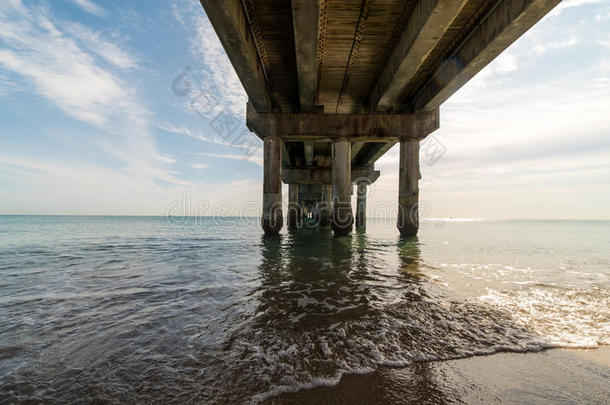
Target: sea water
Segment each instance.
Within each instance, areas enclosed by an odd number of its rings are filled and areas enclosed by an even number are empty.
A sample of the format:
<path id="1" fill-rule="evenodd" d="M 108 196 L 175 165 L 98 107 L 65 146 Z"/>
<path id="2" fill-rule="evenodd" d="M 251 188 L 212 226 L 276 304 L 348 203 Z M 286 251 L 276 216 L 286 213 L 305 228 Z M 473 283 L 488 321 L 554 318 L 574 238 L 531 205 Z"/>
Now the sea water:
<path id="1" fill-rule="evenodd" d="M 400 238 L 392 221 L 369 219 L 366 232 L 354 232 L 350 237 L 334 237 L 328 229 L 303 229 L 269 238 L 262 235 L 257 219 L 78 216 L 0 216 L 0 402 L 238 403 L 259 401 L 276 394 L 336 383 L 347 373 L 367 373 L 384 366 L 398 367 L 425 361 L 446 360 L 505 351 L 536 351 L 551 347 L 593 348 L 610 343 L 610 222 L 533 220 L 507 221 L 438 219 L 423 220 L 418 238 Z"/>

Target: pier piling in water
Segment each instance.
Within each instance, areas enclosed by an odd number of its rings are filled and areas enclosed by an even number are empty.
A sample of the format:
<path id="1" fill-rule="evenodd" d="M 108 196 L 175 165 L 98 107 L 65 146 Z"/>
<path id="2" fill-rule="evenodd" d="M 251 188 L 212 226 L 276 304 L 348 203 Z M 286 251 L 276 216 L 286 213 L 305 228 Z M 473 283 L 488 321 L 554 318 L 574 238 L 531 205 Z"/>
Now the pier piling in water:
<path id="1" fill-rule="evenodd" d="M 269 136 L 264 139 L 264 164 L 263 187 L 263 210 L 261 222 L 262 227 L 265 233 L 271 235 L 278 234 L 283 225 L 282 204 L 281 173 L 281 138 L 274 136 Z"/>
<path id="2" fill-rule="evenodd" d="M 289 199 L 288 204 L 287 225 L 288 229 L 295 229 L 299 227 L 299 224 L 302 219 L 301 216 L 301 209 L 299 201 L 299 184 L 289 183 Z"/>
<path id="3" fill-rule="evenodd" d="M 341 139 L 333 142 L 332 165 L 332 187 L 333 191 L 332 212 L 331 226 L 336 235 L 347 235 L 352 231 L 353 217 L 351 202 L 351 145 L 348 139 Z"/>
<path id="4" fill-rule="evenodd" d="M 420 168 L 419 165 L 419 141 L 416 139 L 405 139 L 400 141 L 399 185 L 398 208 L 398 215 L 397 226 L 400 232 L 404 236 L 413 236 L 417 234 L 419 226 L 419 214 L 418 209 Z"/>
<path id="5" fill-rule="evenodd" d="M 359 180 L 357 184 L 357 197 L 356 220 L 356 228 L 363 229 L 366 227 L 366 201 L 367 185 L 366 181 Z"/>

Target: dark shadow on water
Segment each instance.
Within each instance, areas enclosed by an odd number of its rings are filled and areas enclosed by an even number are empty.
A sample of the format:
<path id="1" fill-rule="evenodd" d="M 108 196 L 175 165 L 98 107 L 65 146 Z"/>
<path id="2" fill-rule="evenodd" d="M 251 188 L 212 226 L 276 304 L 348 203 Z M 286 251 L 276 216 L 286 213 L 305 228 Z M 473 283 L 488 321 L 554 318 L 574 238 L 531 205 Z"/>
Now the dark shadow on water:
<path id="1" fill-rule="evenodd" d="M 383 256 L 392 254 L 392 250 L 379 245 L 365 233 L 359 232 L 350 237 L 335 238 L 330 230 L 291 231 L 282 241 L 262 239 L 262 259 L 259 269 L 262 290 L 256 312 L 261 314 L 251 328 L 257 332 L 247 336 L 273 336 L 275 340 L 285 342 L 274 350 L 282 352 L 281 348 L 295 348 L 297 358 L 286 356 L 284 365 L 299 374 L 310 374 L 312 378 L 337 379 L 341 363 L 353 361 L 356 368 L 370 366 L 368 348 L 360 345 L 375 345 L 373 335 L 384 331 L 375 328 L 388 328 L 382 323 L 385 295 L 402 291 L 401 300 L 414 304 L 427 296 L 420 292 L 414 293 L 421 281 L 417 270 L 420 260 L 419 241 L 415 238 L 399 240 L 396 245 L 400 259 L 398 271 L 385 268 Z M 417 363 L 411 383 L 422 397 L 445 403 L 442 391 L 436 388 L 436 382 L 426 363 Z M 314 403 L 330 403 L 314 392 L 313 396 L 281 397 L 271 401 Z M 346 402 L 367 403 L 371 396 L 357 398 L 363 390 L 354 390 L 355 396 Z M 371 387 L 376 381 L 364 376 L 360 381 L 367 383 L 360 386 Z M 270 377 L 274 383 L 281 386 L 281 376 Z M 369 393 L 380 393 L 379 388 Z"/>
<path id="2" fill-rule="evenodd" d="M 257 332 L 248 336 L 271 336 L 284 343 L 270 350 L 276 353 L 290 347 L 296 356 L 279 357 L 278 361 L 298 375 L 306 375 L 305 380 L 312 379 L 337 382 L 338 375 L 350 374 L 349 379 L 341 379 L 341 390 L 322 388 L 274 397 L 269 403 L 437 403 L 460 402 L 460 393 L 443 383 L 442 370 L 426 360 L 458 358 L 504 350 L 522 350 L 521 340 L 533 339 L 528 331 L 514 325 L 509 315 L 478 304 L 449 299 L 439 292 L 440 287 L 426 276 L 427 267 L 421 256 L 421 245 L 418 237 L 398 238 L 394 244 L 384 244 L 360 232 L 346 238 L 334 238 L 332 233 L 317 231 L 291 232 L 281 243 L 270 246 L 265 242 L 259 271 L 262 291 L 258 297 L 257 313 L 262 314 L 249 327 Z M 398 374 L 379 371 L 358 376 L 362 371 L 390 365 L 405 367 Z M 270 376 L 272 385 L 282 387 L 282 377 Z M 403 384 L 402 389 L 393 384 Z"/>

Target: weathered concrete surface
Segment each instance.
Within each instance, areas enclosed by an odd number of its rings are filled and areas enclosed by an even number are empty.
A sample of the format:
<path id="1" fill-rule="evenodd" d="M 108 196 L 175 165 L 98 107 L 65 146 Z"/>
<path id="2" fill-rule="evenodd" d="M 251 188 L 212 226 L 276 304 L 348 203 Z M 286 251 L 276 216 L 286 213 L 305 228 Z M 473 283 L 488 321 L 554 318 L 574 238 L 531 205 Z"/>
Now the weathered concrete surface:
<path id="1" fill-rule="evenodd" d="M 292 0 L 292 11 L 294 35 L 294 41 L 296 53 L 299 90 L 300 109 L 304 112 L 311 112 L 314 110 L 317 93 L 317 55 L 318 33 L 319 7 L 318 0 Z"/>
<path id="2" fill-rule="evenodd" d="M 335 234 L 340 236 L 349 234 L 352 230 L 353 220 L 353 216 L 351 204 L 351 145 L 349 140 L 345 139 L 341 139 L 333 143 L 332 180 L 333 193 L 331 226 Z"/>
<path id="3" fill-rule="evenodd" d="M 365 161 L 360 163 L 367 165 L 371 165 L 376 161 L 384 154 L 388 151 L 396 144 L 396 140 L 390 140 L 387 142 L 382 146 L 377 149 L 376 152 Z"/>
<path id="4" fill-rule="evenodd" d="M 367 182 L 362 180 L 357 183 L 357 197 L 356 220 L 356 228 L 364 229 L 366 226 L 366 200 L 367 186 Z"/>
<path id="5" fill-rule="evenodd" d="M 261 219 L 261 225 L 266 234 L 273 235 L 279 233 L 283 225 L 282 204 L 281 175 L 281 140 L 277 137 L 267 137 L 264 141 L 264 162 L 263 185 L 263 211 Z"/>
<path id="6" fill-rule="evenodd" d="M 351 148 L 351 153 L 352 161 L 353 161 L 365 144 L 365 142 L 353 142 Z"/>
<path id="7" fill-rule="evenodd" d="M 314 142 L 312 141 L 306 141 L 305 143 L 304 141 L 305 162 L 306 166 L 312 166 L 314 157 Z"/>
<path id="8" fill-rule="evenodd" d="M 301 211 L 299 201 L 299 184 L 293 183 L 289 183 L 289 197 L 287 219 L 287 225 L 288 229 L 295 229 L 299 227 L 299 223 L 301 219 Z"/>
<path id="9" fill-rule="evenodd" d="M 404 236 L 412 236 L 417 234 L 419 226 L 419 215 L 418 211 L 419 195 L 419 180 L 420 176 L 419 157 L 419 141 L 411 139 L 406 139 L 400 142 L 399 185 L 398 208 L 398 215 L 397 226 L 400 232 Z"/>
<path id="10" fill-rule="evenodd" d="M 402 91 L 413 78 L 422 65 L 456 17 L 459 11 L 467 4 L 469 0 L 427 0 L 418 2 L 390 58 L 371 93 L 369 100 L 371 110 L 384 112 L 401 111 L 400 98 Z"/>
<path id="11" fill-rule="evenodd" d="M 432 110 L 437 107 L 475 74 L 504 50 L 554 7 L 560 0 L 388 0 L 381 1 L 325 0 L 296 0 L 281 2 L 274 0 L 200 0 L 256 110 L 260 112 L 303 112 L 350 113 L 371 111 L 400 113 L 406 111 Z"/>
<path id="12" fill-rule="evenodd" d="M 316 168 L 298 168 L 284 167 L 282 171 L 282 180 L 284 183 L 291 184 L 295 183 L 300 184 L 313 184 L 317 183 L 324 184 L 332 184 L 332 169 L 324 167 Z M 380 177 L 380 171 L 369 168 L 353 168 L 351 171 L 351 175 L 348 181 L 353 182 L 359 180 L 365 180 L 372 184 Z"/>
<path id="13" fill-rule="evenodd" d="M 250 130 L 262 138 L 269 135 L 279 136 L 286 141 L 324 140 L 329 141 L 340 138 L 352 141 L 369 141 L 408 138 L 422 139 L 439 127 L 439 109 L 412 114 L 318 114 L 296 113 L 259 113 L 250 104 L 247 109 L 246 124 Z"/>

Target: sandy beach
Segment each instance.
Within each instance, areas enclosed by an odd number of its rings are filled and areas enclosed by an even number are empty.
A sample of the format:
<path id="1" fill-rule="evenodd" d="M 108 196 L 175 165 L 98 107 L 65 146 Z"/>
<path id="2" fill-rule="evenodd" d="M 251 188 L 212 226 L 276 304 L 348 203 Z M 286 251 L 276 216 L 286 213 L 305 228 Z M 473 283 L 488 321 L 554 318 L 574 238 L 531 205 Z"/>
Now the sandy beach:
<path id="1" fill-rule="evenodd" d="M 271 404 L 428 404 L 454 403 L 477 404 L 499 403 L 506 404 L 608 404 L 610 400 L 609 376 L 610 372 L 610 347 L 604 346 L 597 349 L 552 349 L 534 353 L 502 353 L 441 362 L 423 362 L 404 368 L 383 368 L 370 374 L 344 376 L 337 386 L 323 387 L 277 396 L 265 402 Z"/>

